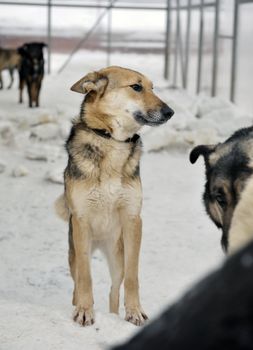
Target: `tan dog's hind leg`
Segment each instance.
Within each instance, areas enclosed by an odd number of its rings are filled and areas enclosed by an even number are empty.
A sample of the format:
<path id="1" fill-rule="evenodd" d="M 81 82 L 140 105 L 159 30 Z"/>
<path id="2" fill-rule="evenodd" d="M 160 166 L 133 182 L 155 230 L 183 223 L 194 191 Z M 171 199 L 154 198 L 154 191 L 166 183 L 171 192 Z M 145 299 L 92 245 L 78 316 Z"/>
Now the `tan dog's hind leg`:
<path id="1" fill-rule="evenodd" d="M 10 79 L 11 79 L 10 83 L 8 87 L 9 90 L 11 87 L 12 87 L 14 79 L 13 75 L 14 69 L 15 68 L 9 68 Z"/>
<path id="2" fill-rule="evenodd" d="M 74 250 L 70 249 L 69 250 L 69 263 L 71 275 L 73 279 L 74 283 L 74 288 L 72 301 L 72 305 L 76 305 L 76 296 L 75 279 L 75 273 L 76 267 L 75 260 L 76 262 L 75 254 Z"/>
<path id="3" fill-rule="evenodd" d="M 69 247 L 68 258 L 71 275 L 73 279 L 75 285 L 75 281 L 76 261 L 74 245 L 73 240 L 73 232 L 72 221 L 70 218 L 69 225 Z M 76 295 L 75 286 L 74 287 L 72 303 L 74 305 L 76 305 Z"/>
<path id="4" fill-rule="evenodd" d="M 108 241 L 104 250 L 106 256 L 108 261 L 111 278 L 112 282 L 109 300 L 110 310 L 111 314 L 112 313 L 118 314 L 119 310 L 119 305 L 120 287 L 122 283 L 124 276 L 124 258 L 123 244 L 122 237 L 114 244 L 110 241 Z"/>
<path id="5" fill-rule="evenodd" d="M 80 219 L 73 215 L 72 217 L 73 239 L 75 254 L 75 273 L 74 280 L 75 284 L 74 297 L 74 301 L 76 305 L 76 308 L 74 316 L 74 320 L 80 324 L 86 326 L 94 324 L 93 300 L 92 289 L 92 282 L 91 278 L 90 265 L 91 243 L 89 235 L 88 226 L 84 219 Z"/>
<path id="6" fill-rule="evenodd" d="M 136 325 L 142 325 L 148 318 L 144 311 L 142 309 L 139 299 L 138 267 L 140 246 L 141 244 L 142 226 L 142 222 L 140 216 L 128 216 L 124 218 L 123 227 L 124 250 L 125 260 L 125 274 L 124 287 L 125 293 L 124 297 L 125 303 L 126 315 L 125 319 L 130 322 Z"/>

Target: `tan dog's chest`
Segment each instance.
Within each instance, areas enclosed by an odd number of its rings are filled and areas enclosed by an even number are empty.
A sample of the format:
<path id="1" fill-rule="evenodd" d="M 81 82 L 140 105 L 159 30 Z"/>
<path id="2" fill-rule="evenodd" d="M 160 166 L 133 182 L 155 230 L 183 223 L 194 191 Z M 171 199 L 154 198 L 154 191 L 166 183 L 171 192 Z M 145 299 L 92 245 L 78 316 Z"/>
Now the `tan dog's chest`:
<path id="1" fill-rule="evenodd" d="M 117 207 L 118 198 L 119 196 L 114 193 L 110 192 L 110 187 L 104 186 L 101 188 L 99 187 L 91 189 L 89 192 L 83 192 L 81 196 L 77 192 L 76 196 L 79 198 L 75 198 L 75 193 L 73 193 L 73 198 L 76 204 L 75 207 L 78 216 L 81 217 L 85 216 L 88 218 L 88 222 L 91 234 L 93 239 L 102 239 L 109 238 L 112 231 L 115 231 L 115 229 L 119 224 L 119 217 Z"/>
<path id="2" fill-rule="evenodd" d="M 140 213 L 141 205 L 141 197 L 140 184 L 136 184 L 136 186 L 128 186 L 123 184 L 119 178 L 115 178 L 109 179 L 99 184 L 95 184 L 92 188 L 87 188 L 83 185 L 75 186 L 72 191 L 72 202 L 74 205 L 74 210 L 79 218 L 85 217 L 89 224 L 91 235 L 94 240 L 112 238 L 112 236 L 118 236 L 121 232 L 121 210 L 129 212 L 129 215 L 137 215 Z"/>
<path id="3" fill-rule="evenodd" d="M 142 197 L 141 190 L 141 185 L 139 177 L 135 179 L 129 177 L 128 171 L 133 172 L 138 165 L 139 161 L 139 151 L 135 155 L 132 149 L 133 146 L 129 144 L 120 144 L 115 147 L 103 148 L 98 144 L 100 157 L 99 164 L 88 158 L 82 161 L 82 170 L 86 178 L 80 181 L 70 181 L 70 185 L 67 184 L 67 194 L 70 200 L 71 205 L 70 210 L 80 218 L 84 218 L 88 222 L 91 235 L 94 240 L 108 239 L 113 237 L 117 239 L 122 230 L 121 218 L 122 212 L 126 212 L 130 215 L 140 215 Z"/>

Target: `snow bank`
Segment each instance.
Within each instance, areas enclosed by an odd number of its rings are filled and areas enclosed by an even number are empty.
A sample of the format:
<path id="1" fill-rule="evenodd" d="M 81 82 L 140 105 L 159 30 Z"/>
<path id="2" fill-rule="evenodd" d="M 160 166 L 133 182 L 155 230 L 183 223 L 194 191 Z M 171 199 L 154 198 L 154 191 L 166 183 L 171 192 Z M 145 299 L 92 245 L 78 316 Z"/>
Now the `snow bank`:
<path id="1" fill-rule="evenodd" d="M 223 99 L 217 97 L 212 98 L 202 95 L 194 97 L 188 96 L 185 91 L 162 90 L 163 99 L 177 112 L 166 125 L 150 129 L 145 132 L 143 136 L 144 146 L 147 151 L 157 151 L 163 149 L 187 149 L 198 144 L 211 144 L 223 141 L 236 130 L 242 127 L 246 127 L 253 124 L 253 116 L 248 115 L 239 109 L 233 104 Z M 167 96 L 170 96 L 169 100 Z"/>

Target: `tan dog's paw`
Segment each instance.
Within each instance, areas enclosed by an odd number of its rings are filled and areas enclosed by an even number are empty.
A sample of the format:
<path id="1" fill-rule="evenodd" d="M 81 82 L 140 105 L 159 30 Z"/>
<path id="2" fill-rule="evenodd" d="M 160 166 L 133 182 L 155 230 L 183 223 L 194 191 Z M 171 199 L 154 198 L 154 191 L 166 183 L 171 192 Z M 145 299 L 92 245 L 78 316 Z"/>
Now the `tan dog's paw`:
<path id="1" fill-rule="evenodd" d="M 126 313 L 125 320 L 132 323 L 137 326 L 139 326 L 143 325 L 148 318 L 144 311 L 143 311 L 141 307 L 138 307 L 134 308 L 126 308 Z"/>
<path id="2" fill-rule="evenodd" d="M 82 326 L 88 326 L 93 325 L 95 321 L 93 309 L 92 308 L 86 309 L 82 307 L 77 307 L 75 311 L 73 316 L 73 320 L 78 323 Z"/>

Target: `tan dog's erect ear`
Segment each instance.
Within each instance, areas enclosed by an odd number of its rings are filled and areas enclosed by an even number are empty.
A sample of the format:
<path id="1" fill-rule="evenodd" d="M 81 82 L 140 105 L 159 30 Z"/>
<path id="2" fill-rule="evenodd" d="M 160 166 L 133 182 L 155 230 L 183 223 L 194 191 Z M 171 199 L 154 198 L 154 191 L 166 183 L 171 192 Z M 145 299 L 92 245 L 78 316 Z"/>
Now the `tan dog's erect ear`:
<path id="1" fill-rule="evenodd" d="M 105 90 L 106 87 L 108 83 L 108 78 L 98 72 L 93 72 L 89 73 L 74 84 L 71 88 L 71 90 L 79 93 L 86 94 L 92 91 L 102 94 Z"/>

